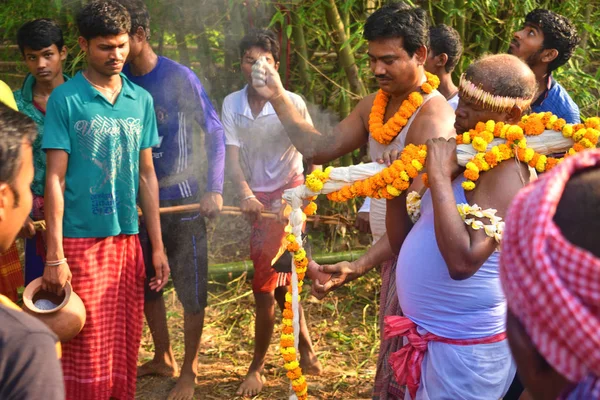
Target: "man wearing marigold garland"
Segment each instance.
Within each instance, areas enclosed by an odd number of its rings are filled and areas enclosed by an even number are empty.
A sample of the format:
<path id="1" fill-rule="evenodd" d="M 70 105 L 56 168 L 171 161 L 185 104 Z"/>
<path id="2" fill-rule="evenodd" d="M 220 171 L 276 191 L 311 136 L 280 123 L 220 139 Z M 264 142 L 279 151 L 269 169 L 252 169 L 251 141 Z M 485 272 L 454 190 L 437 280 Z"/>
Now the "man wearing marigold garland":
<path id="1" fill-rule="evenodd" d="M 389 157 L 383 158 L 384 152 L 398 153 L 406 144 L 422 144 L 434 137 L 451 137 L 454 133 L 453 127 L 454 115 L 445 98 L 435 90 L 439 82 L 436 76 L 426 74 L 424 69 L 429 41 L 428 18 L 424 10 L 399 3 L 383 7 L 375 12 L 367 19 L 364 29 L 364 36 L 368 41 L 368 50 L 371 70 L 378 81 L 381 90 L 362 99 L 349 116 L 330 132 L 322 133 L 303 120 L 283 88 L 277 73 L 273 67 L 266 65 L 258 66 L 253 73 L 256 91 L 271 102 L 295 147 L 306 157 L 316 164 L 327 163 L 368 143 L 373 161 L 389 161 Z M 394 272 L 395 265 L 394 256 L 386 237 L 385 220 L 385 200 L 373 199 L 371 206 L 370 223 L 375 242 L 366 255 L 350 266 L 346 263 L 333 266 L 324 272 L 334 273 L 332 280 L 324 284 L 332 285 L 358 277 L 377 265 L 382 264 L 381 317 L 400 313 L 395 293 Z M 403 389 L 394 384 L 392 374 L 385 358 L 379 358 L 374 394 L 375 399 L 403 398 Z M 400 341 L 382 341 L 380 354 L 384 355 L 398 348 Z M 413 187 L 417 189 L 422 185 L 418 181 Z M 316 281 L 314 285 L 325 283 Z"/>
<path id="2" fill-rule="evenodd" d="M 504 123 L 517 124 L 533 98 L 536 88 L 535 76 L 525 63 L 510 54 L 483 57 L 471 65 L 461 79 L 459 105 L 456 111 L 457 140 L 472 144 L 483 156 L 468 164 L 463 177 L 458 166 L 455 140 L 436 139 L 428 141 L 426 167 L 430 189 L 422 197 L 420 219 L 413 225 L 406 211 L 406 193 L 388 202 L 387 226 L 391 247 L 399 253 L 396 277 L 399 303 L 406 317 L 386 317 L 387 337 L 408 336 L 408 344 L 400 351 L 389 357 L 399 384 L 406 384 L 411 399 L 434 399 L 443 398 L 480 399 L 483 393 L 489 399 L 503 398 L 515 374 L 515 368 L 505 334 L 506 302 L 500 286 L 497 243 L 484 229 L 476 230 L 465 224 L 457 206 L 461 203 L 463 212 L 478 204 L 486 215 L 492 215 L 491 209 L 497 210 L 497 216 L 504 217 L 513 196 L 530 180 L 526 164 L 507 159 L 511 148 L 502 145 L 497 153 L 485 153 L 487 145 L 503 127 Z M 518 136 L 519 127 L 512 127 L 504 132 L 508 141 Z"/>
<path id="3" fill-rule="evenodd" d="M 567 123 L 580 123 L 579 109 L 567 92 L 552 76 L 552 72 L 567 62 L 571 57 L 579 42 L 579 37 L 574 26 L 566 17 L 545 9 L 536 9 L 527 14 L 522 30 L 515 32 L 509 48 L 508 53 L 516 56 L 527 63 L 535 74 L 538 85 L 538 91 L 535 99 L 531 105 L 532 111 L 537 113 L 549 111 L 560 118 L 564 118 Z"/>

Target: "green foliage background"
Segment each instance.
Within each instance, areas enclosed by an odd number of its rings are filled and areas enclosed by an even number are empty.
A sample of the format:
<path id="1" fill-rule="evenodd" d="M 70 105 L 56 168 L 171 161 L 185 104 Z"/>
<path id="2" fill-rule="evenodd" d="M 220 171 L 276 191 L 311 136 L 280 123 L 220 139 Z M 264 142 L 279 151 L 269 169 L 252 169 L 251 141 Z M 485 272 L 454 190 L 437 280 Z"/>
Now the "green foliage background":
<path id="1" fill-rule="evenodd" d="M 269 1 L 247 0 L 146 0 L 152 16 L 152 42 L 158 52 L 189 66 L 199 75 L 218 110 L 226 94 L 241 88 L 244 83 L 239 70 L 238 41 L 252 27 L 270 27 L 279 33 L 282 49 L 280 72 L 287 88 L 304 96 L 316 107 L 310 110 L 318 127 L 325 130 L 349 113 L 353 106 L 364 94 L 378 89 L 367 64 L 366 43 L 362 37 L 362 27 L 367 15 L 387 2 L 378 0 L 305 0 Z M 567 16 L 575 23 L 583 40 L 570 62 L 555 73 L 555 77 L 570 93 L 585 116 L 600 114 L 600 7 L 598 0 L 565 1 L 555 0 L 407 0 L 412 4 L 421 6 L 428 11 L 434 24 L 443 23 L 453 26 L 460 32 L 465 48 L 464 56 L 457 68 L 456 76 L 481 54 L 506 51 L 513 32 L 520 27 L 526 14 L 534 8 L 548 8 Z M 82 67 L 84 60 L 78 48 L 74 14 L 87 0 L 4 0 L 0 13 L 0 78 L 15 88 L 19 86 L 26 72 L 15 44 L 16 31 L 21 24 L 33 18 L 48 17 L 58 20 L 64 30 L 69 51 L 67 72 L 72 74 Z M 356 204 L 330 204 L 325 200 L 319 204 L 322 213 L 336 213 L 353 214 L 356 210 Z M 365 154 L 364 149 L 337 160 L 334 165 L 347 165 L 361 161 Z M 336 234 L 323 233 L 332 239 L 326 242 L 333 250 Z M 328 110 L 320 114 L 315 110 Z"/>
<path id="2" fill-rule="evenodd" d="M 375 83 L 371 78 L 366 55 L 366 44 L 362 37 L 362 25 L 368 14 L 386 2 L 374 0 L 352 0 L 341 2 L 325 0 L 293 1 L 219 0 L 146 0 L 152 15 L 152 39 L 158 51 L 192 67 L 207 84 L 217 105 L 231 91 L 238 89 L 243 83 L 237 69 L 239 60 L 236 43 L 251 26 L 269 26 L 279 32 L 282 44 L 282 63 L 280 71 L 289 89 L 299 92 L 316 104 L 344 115 L 360 97 L 347 77 L 348 61 L 344 53 L 353 54 L 359 77 L 369 92 L 375 89 Z M 465 47 L 465 54 L 457 70 L 457 75 L 475 58 L 482 54 L 506 51 L 512 32 L 520 26 L 526 13 L 537 7 L 549 8 L 567 16 L 577 25 L 579 33 L 584 39 L 572 60 L 557 72 L 556 77 L 570 92 L 581 108 L 584 115 L 598 114 L 600 107 L 598 100 L 600 85 L 600 6 L 597 0 L 566 1 L 548 0 L 541 1 L 531 0 L 439 0 L 409 1 L 427 9 L 434 23 L 445 23 L 455 27 L 461 33 Z M 0 50 L 0 78 L 16 85 L 26 70 L 17 63 L 21 59 L 15 48 L 6 46 L 14 43 L 16 31 L 21 24 L 33 18 L 46 17 L 58 19 L 65 31 L 70 54 L 67 70 L 72 73 L 81 68 L 82 58 L 76 43 L 77 37 L 73 14 L 86 0 L 5 0 L 0 10 L 0 35 L 5 45 Z M 327 11 L 336 8 L 345 35 L 342 42 L 337 32 L 339 27 L 327 22 Z"/>

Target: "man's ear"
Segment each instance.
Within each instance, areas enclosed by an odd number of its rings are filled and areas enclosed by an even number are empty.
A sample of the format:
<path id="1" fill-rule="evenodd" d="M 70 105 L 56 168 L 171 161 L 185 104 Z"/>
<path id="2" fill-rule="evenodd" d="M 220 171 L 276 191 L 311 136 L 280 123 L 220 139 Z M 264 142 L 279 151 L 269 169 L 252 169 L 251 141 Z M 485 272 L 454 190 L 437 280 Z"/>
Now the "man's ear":
<path id="1" fill-rule="evenodd" d="M 435 62 L 436 67 L 443 68 L 447 64 L 448 60 L 448 56 L 446 53 L 442 53 L 437 56 L 436 57 L 436 64 Z"/>
<path id="2" fill-rule="evenodd" d="M 423 45 L 424 46 L 421 46 L 416 50 L 414 55 L 419 65 L 424 65 L 425 62 L 427 58 L 427 51 L 428 53 L 427 47 Z"/>
<path id="3" fill-rule="evenodd" d="M 139 25 L 135 33 L 135 38 L 139 41 L 141 42 L 146 40 L 147 39 L 146 32 L 144 28 L 140 26 Z"/>
<path id="4" fill-rule="evenodd" d="M 550 63 L 551 62 L 558 57 L 559 53 L 557 49 L 547 49 L 543 50 L 540 58 L 542 62 L 546 63 Z"/>
<path id="5" fill-rule="evenodd" d="M 274 68 L 277 72 L 279 69 L 280 63 L 279 61 L 275 63 Z"/>
<path id="6" fill-rule="evenodd" d="M 88 52 L 89 44 L 88 40 L 81 36 L 78 39 L 78 43 L 82 51 L 86 53 Z"/>
<path id="7" fill-rule="evenodd" d="M 6 219 L 9 206 L 9 198 L 11 190 L 10 189 L 8 184 L 6 183 L 0 183 L 0 222 L 2 222 Z"/>
<path id="8" fill-rule="evenodd" d="M 66 45 L 63 45 L 62 50 L 61 48 L 59 53 L 60 55 L 60 59 L 61 61 L 65 61 L 67 56 L 68 49 Z"/>
<path id="9" fill-rule="evenodd" d="M 518 106 L 516 105 L 512 107 L 512 108 L 508 113 L 508 115 L 507 122 L 511 124 L 516 124 L 520 121 L 523 114 L 523 110 Z"/>

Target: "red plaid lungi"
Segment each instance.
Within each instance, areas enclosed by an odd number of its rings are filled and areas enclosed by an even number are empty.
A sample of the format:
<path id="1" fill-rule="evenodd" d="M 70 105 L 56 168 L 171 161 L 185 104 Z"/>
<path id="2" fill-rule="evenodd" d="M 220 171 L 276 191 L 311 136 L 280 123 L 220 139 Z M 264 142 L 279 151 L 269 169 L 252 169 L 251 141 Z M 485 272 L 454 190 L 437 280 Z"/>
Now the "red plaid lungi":
<path id="1" fill-rule="evenodd" d="M 381 265 L 381 275 L 382 283 L 380 297 L 380 311 L 379 315 L 380 337 L 380 347 L 376 367 L 376 373 L 373 394 L 373 399 L 378 400 L 403 400 L 405 397 L 405 391 L 406 387 L 397 383 L 392 369 L 388 361 L 390 355 L 402 348 L 402 337 L 384 338 L 385 316 L 402 316 L 402 311 L 399 304 L 396 287 L 396 273 L 397 257 L 385 262 Z"/>
<path id="2" fill-rule="evenodd" d="M 274 219 L 263 218 L 259 221 L 255 221 L 252 226 L 250 241 L 250 257 L 253 262 L 254 272 L 252 287 L 254 292 L 263 293 L 269 293 L 273 291 L 278 287 L 285 286 L 290 283 L 291 273 L 278 273 L 272 266 L 272 261 L 277 255 L 281 247 L 285 234 L 284 230 L 286 225 Z M 265 207 L 265 211 L 280 211 L 272 205 L 276 202 L 280 205 L 284 190 L 296 187 L 300 185 L 304 182 L 304 177 L 299 175 L 285 186 L 273 192 L 255 192 L 256 197 Z"/>
<path id="3" fill-rule="evenodd" d="M 17 247 L 14 242 L 8 250 L 0 254 L 0 293 L 6 296 L 13 301 L 17 301 L 18 295 L 17 289 L 24 285 L 24 279 L 22 266 L 20 261 Z"/>
<path id="4" fill-rule="evenodd" d="M 387 339 L 398 336 L 407 338 L 408 343 L 398 351 L 390 355 L 389 362 L 395 374 L 397 382 L 401 385 L 406 384 L 411 398 L 415 399 L 420 384 L 421 376 L 421 365 L 427 349 L 428 342 L 435 341 L 448 344 L 466 346 L 496 343 L 506 339 L 506 334 L 505 332 L 488 337 L 473 339 L 452 339 L 444 338 L 428 332 L 424 335 L 420 335 L 417 330 L 417 325 L 409 319 L 405 317 L 395 316 L 387 316 L 385 319 L 385 328 L 384 337 Z"/>
<path id="5" fill-rule="evenodd" d="M 144 291 L 145 271 L 141 247 L 137 235 L 120 235 L 106 238 L 64 238 L 63 242 L 64 252 L 73 276 L 72 281 L 73 289 L 81 298 L 86 307 L 87 320 L 82 332 L 72 340 L 64 344 L 62 361 L 67 399 L 72 400 L 107 400 L 112 397 L 120 400 L 133 399 L 135 395 L 137 368 L 137 358 L 141 337 L 143 321 Z"/>

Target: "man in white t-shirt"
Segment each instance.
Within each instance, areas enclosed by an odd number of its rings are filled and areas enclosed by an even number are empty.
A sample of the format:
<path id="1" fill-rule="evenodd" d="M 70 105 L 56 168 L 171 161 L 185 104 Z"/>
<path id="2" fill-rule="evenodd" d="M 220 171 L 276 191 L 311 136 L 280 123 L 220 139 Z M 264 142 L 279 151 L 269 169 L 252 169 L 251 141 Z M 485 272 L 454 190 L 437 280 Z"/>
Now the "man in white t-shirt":
<path id="1" fill-rule="evenodd" d="M 222 119 L 226 137 L 226 159 L 228 175 L 235 185 L 241 198 L 241 210 L 252 225 L 251 242 L 251 257 L 254 266 L 253 289 L 256 305 L 255 337 L 254 356 L 245 379 L 237 391 L 237 395 L 254 396 L 261 391 L 264 381 L 262 373 L 275 322 L 275 300 L 283 310 L 287 285 L 290 278 L 290 272 L 276 272 L 271 261 L 278 257 L 281 243 L 284 236 L 284 224 L 276 220 L 261 218 L 262 210 L 278 212 L 282 205 L 283 190 L 304 184 L 302 156 L 292 144 L 270 102 L 259 95 L 251 85 L 251 68 L 259 57 L 264 57 L 277 69 L 279 65 L 279 44 L 274 33 L 268 30 L 252 30 L 241 40 L 240 47 L 242 72 L 248 83 L 243 89 L 227 96 L 223 102 Z M 303 313 L 301 311 L 299 352 L 301 357 L 300 364 L 305 374 L 320 374 L 321 367 L 313 350 Z M 291 92 L 286 92 L 297 110 L 308 123 L 313 124 L 305 104 L 301 97 Z M 289 253 L 285 252 L 275 264 L 287 269 L 291 264 Z"/>
<path id="2" fill-rule="evenodd" d="M 443 95 L 455 111 L 457 107 L 459 99 L 457 86 L 452 82 L 452 74 L 461 57 L 463 51 L 463 47 L 459 33 L 453 28 L 444 24 L 440 24 L 429 28 L 429 38 L 430 44 L 428 50 L 428 55 L 425 64 L 425 70 L 438 76 L 440 80 L 438 91 Z"/>

